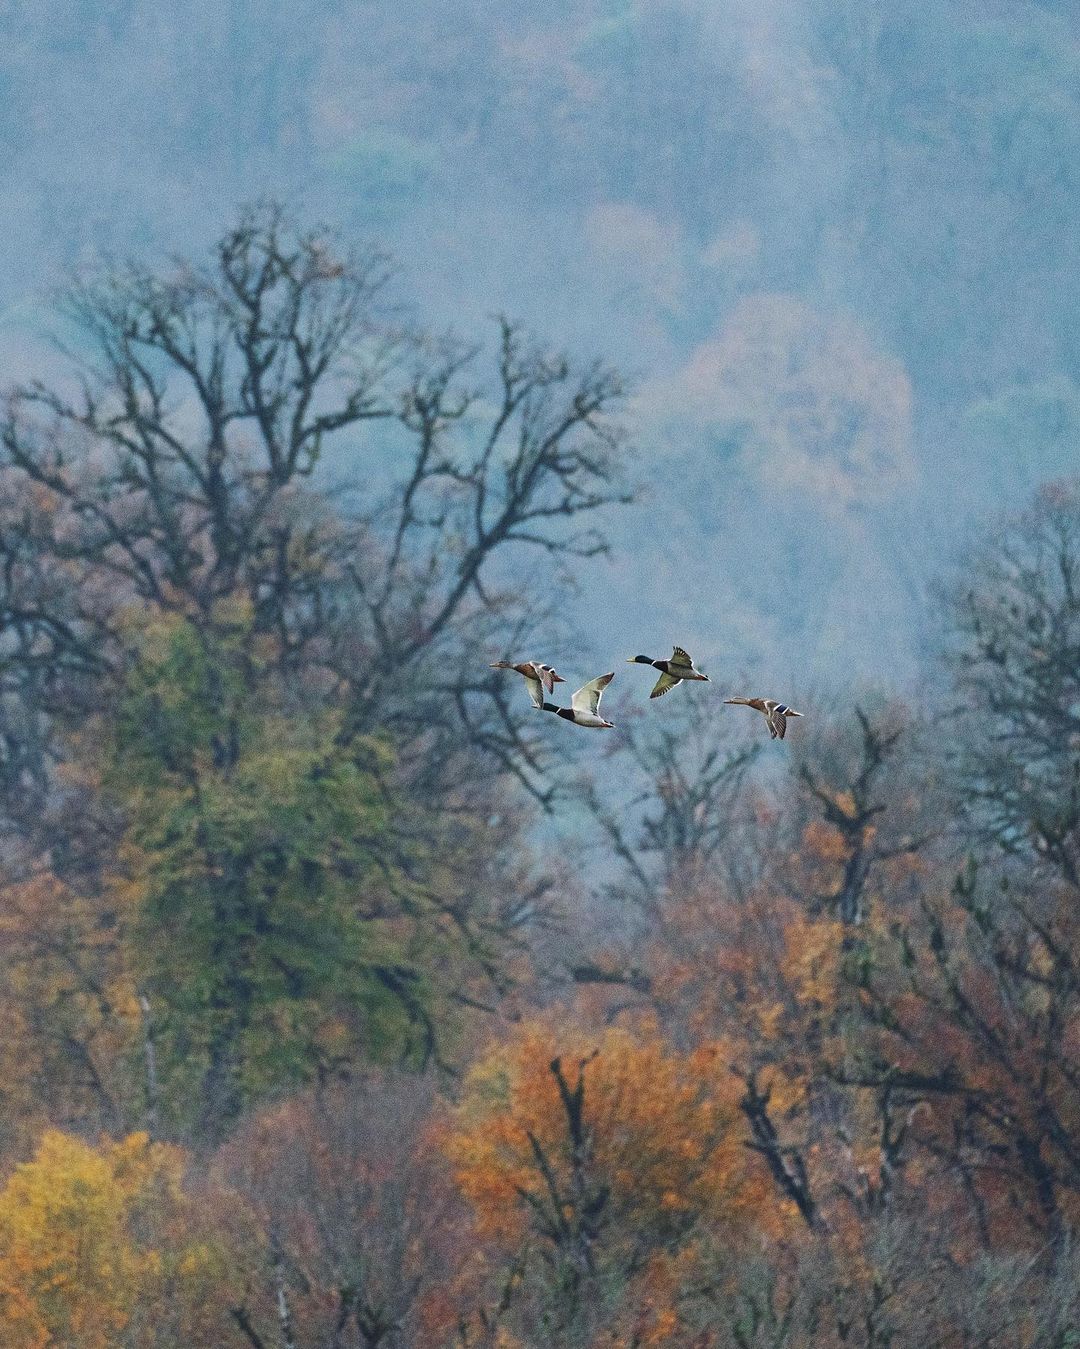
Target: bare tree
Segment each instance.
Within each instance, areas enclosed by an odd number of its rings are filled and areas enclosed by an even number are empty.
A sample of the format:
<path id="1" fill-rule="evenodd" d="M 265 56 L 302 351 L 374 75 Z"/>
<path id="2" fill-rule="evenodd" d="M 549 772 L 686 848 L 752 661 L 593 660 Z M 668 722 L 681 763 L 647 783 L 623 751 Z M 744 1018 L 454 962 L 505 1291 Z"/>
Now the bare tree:
<path id="1" fill-rule="evenodd" d="M 731 843 L 737 827 L 739 797 L 745 771 L 759 751 L 759 744 L 733 746 L 728 730 L 717 720 L 715 708 L 689 696 L 659 724 L 627 718 L 620 732 L 619 753 L 627 769 L 628 790 L 623 797 L 613 797 L 609 787 L 602 791 L 587 777 L 579 787 L 588 809 L 607 836 L 625 871 L 611 887 L 649 909 L 661 904 L 664 891 L 671 886 L 691 887 L 702 879 L 713 879 L 718 868 L 730 865 Z"/>
<path id="2" fill-rule="evenodd" d="M 544 798 L 536 744 L 527 736 L 506 682 L 487 677 L 487 654 L 509 648 L 555 595 L 541 584 L 522 597 L 512 569 L 515 551 L 552 562 L 593 557 L 607 546 L 593 519 L 602 508 L 629 496 L 620 483 L 622 381 L 600 363 L 582 366 L 532 343 L 506 319 L 499 321 L 495 378 L 477 374 L 478 348 L 411 330 L 387 300 L 388 262 L 379 251 L 346 249 L 326 230 L 301 231 L 275 206 L 245 211 L 205 264 L 113 264 L 79 279 L 66 296 L 73 378 L 61 385 L 30 384 L 9 393 L 0 431 L 4 477 L 0 514 L 0 781 L 13 814 L 30 798 L 39 814 L 58 747 L 51 730 L 77 723 L 99 704 L 124 662 L 124 614 L 137 603 L 209 623 L 227 602 L 250 605 L 257 636 L 274 640 L 281 673 L 310 698 L 320 689 L 347 704 L 346 738 L 376 727 L 407 735 L 429 775 L 466 745 L 480 746 Z"/>
<path id="3" fill-rule="evenodd" d="M 519 683 L 496 676 L 487 662 L 525 642 L 568 591 L 561 582 L 520 584 L 529 562 L 580 564 L 604 549 L 601 511 L 623 498 L 619 376 L 598 363 L 579 366 L 499 319 L 493 372 L 476 346 L 418 331 L 389 303 L 389 263 L 377 250 L 349 249 L 325 229 L 300 230 L 275 206 L 246 210 L 203 262 L 109 263 L 82 275 L 67 292 L 69 377 L 10 390 L 0 416 L 0 832 L 6 861 L 54 872 L 70 909 L 96 934 L 85 979 L 99 979 L 126 941 L 105 881 L 124 870 L 117 844 L 133 826 L 133 805 L 120 788 L 98 790 L 131 690 L 150 671 L 146 631 L 189 628 L 209 676 L 198 684 L 183 773 L 192 802 L 206 802 L 205 783 L 233 783 L 259 756 L 258 736 L 242 734 L 246 716 L 271 712 L 297 728 L 319 725 L 323 748 L 311 784 L 333 764 L 369 784 L 386 806 L 377 838 L 349 838 L 378 919 L 425 920 L 469 965 L 449 980 L 454 1001 L 483 1003 L 503 975 L 505 944 L 546 900 L 547 883 L 521 865 L 522 792 L 507 800 L 506 775 L 515 774 L 544 805 L 552 801 L 534 718 Z M 146 986 L 155 1008 L 151 1097 L 165 1084 L 170 1027 L 179 1015 L 166 981 Z M 379 973 L 430 1047 L 436 1032 L 406 969 Z M 136 719 L 163 772 L 174 772 L 175 746 L 157 725 L 157 686 Z M 38 978 L 48 955 L 24 932 L 20 953 Z M 226 961 L 230 973 L 213 998 L 240 1003 L 237 961 Z M 200 902 L 187 882 L 173 911 L 190 917 Z M 210 1103 L 219 1125 L 241 1101 L 232 1092 L 228 1110 Z M 232 880 L 208 891 L 210 915 Z M 235 876 L 216 859 L 205 874 Z M 236 877 L 252 874 L 235 849 Z"/>
<path id="4" fill-rule="evenodd" d="M 953 723 L 954 762 L 960 794 L 976 836 L 1080 889 L 1080 482 L 1074 480 L 1045 486 L 1030 511 L 1008 522 L 969 555 L 950 599 L 954 640 L 949 655 L 960 700 Z"/>
<path id="5" fill-rule="evenodd" d="M 845 925 L 859 924 L 864 916 L 864 896 L 872 873 L 890 859 L 917 854 L 927 841 L 927 836 L 912 819 L 915 808 L 902 777 L 904 767 L 900 750 L 907 726 L 894 708 L 872 715 L 856 705 L 854 711 L 857 733 L 842 737 L 847 743 L 833 746 L 831 755 L 805 753 L 798 767 L 798 778 L 809 798 L 812 808 L 841 837 L 843 857 L 834 892 L 816 897 L 819 907 L 833 909 Z"/>
<path id="6" fill-rule="evenodd" d="M 954 881 L 921 894 L 916 907 L 882 936 L 857 972 L 868 1029 L 852 1062 L 838 1077 L 855 1085 L 885 1089 L 900 1112 L 923 1103 L 906 1128 L 907 1144 L 936 1159 L 957 1189 L 958 1203 L 967 1208 L 978 1239 L 988 1247 L 1002 1236 L 1002 1225 L 1027 1224 L 1034 1239 L 1062 1242 L 1080 1189 L 1080 1079 L 1076 1071 L 1074 1038 L 1068 1032 L 1080 1013 L 1080 973 L 1075 956 L 1077 935 L 1075 907 L 1061 883 L 1023 888 L 980 873 L 972 862 Z"/>
<path id="7" fill-rule="evenodd" d="M 633 903 L 642 929 L 633 933 L 636 947 L 646 933 L 666 941 L 677 938 L 666 925 L 665 898 L 693 893 L 696 887 L 732 878 L 745 854 L 740 828 L 746 820 L 740 795 L 746 769 L 759 752 L 759 744 L 732 746 L 728 732 L 715 718 L 715 710 L 699 699 L 686 698 L 678 708 L 667 709 L 663 723 L 638 721 L 631 710 L 621 721 L 616 753 L 622 775 L 607 773 L 603 789 L 590 776 L 581 777 L 576 788 L 588 813 L 598 827 L 617 864 L 613 875 L 602 879 L 595 898 L 601 908 Z M 567 969 L 574 983 L 626 988 L 631 1004 L 650 993 L 653 981 L 636 960 L 628 960 L 625 953 L 606 945 L 600 953 L 582 953 Z M 612 1018 L 626 1007 L 620 999 L 608 1009 Z"/>
<path id="8" fill-rule="evenodd" d="M 243 1306 L 232 1312 L 251 1326 L 277 1324 L 278 1338 L 263 1336 L 271 1344 L 293 1333 L 298 1344 L 320 1344 L 335 1349 L 389 1349 L 415 1342 L 420 1305 L 442 1281 L 454 1278 L 464 1254 L 459 1238 L 464 1216 L 437 1152 L 425 1138 L 434 1099 L 431 1079 L 375 1072 L 364 1080 L 314 1090 L 255 1116 L 219 1151 L 210 1169 L 248 1202 L 268 1237 L 262 1277 Z"/>

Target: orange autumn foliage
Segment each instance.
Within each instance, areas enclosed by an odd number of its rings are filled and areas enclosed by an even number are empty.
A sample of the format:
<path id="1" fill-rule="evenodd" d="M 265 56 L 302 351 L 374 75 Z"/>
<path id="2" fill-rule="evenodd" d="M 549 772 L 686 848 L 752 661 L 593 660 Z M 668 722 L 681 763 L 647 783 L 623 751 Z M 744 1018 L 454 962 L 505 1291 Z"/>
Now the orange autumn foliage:
<path id="1" fill-rule="evenodd" d="M 768 1181 L 743 1143 L 737 1085 L 715 1045 L 680 1054 L 648 1025 L 638 1034 L 610 1026 L 595 1035 L 536 1019 L 521 1026 L 508 1043 L 493 1047 L 469 1073 L 462 1103 L 454 1110 L 443 1142 L 459 1186 L 475 1212 L 480 1232 L 509 1246 L 521 1241 L 530 1225 L 529 1195 L 543 1195 L 546 1182 L 537 1153 L 542 1151 L 560 1191 L 569 1193 L 574 1162 L 564 1106 L 551 1065 L 558 1057 L 571 1083 L 582 1073 L 589 1170 L 605 1192 L 609 1228 L 660 1245 L 701 1219 L 744 1233 L 757 1227 L 769 1193 Z"/>
<path id="2" fill-rule="evenodd" d="M 626 1289 L 611 1323 L 594 1339 L 592 1349 L 662 1349 L 666 1346 L 700 1343 L 698 1336 L 688 1325 L 681 1306 L 685 1289 L 700 1273 L 698 1252 L 692 1243 L 676 1254 L 659 1253 L 649 1260 L 633 1283 Z"/>
<path id="3" fill-rule="evenodd" d="M 670 906 L 663 929 L 648 956 L 648 966 L 661 1015 L 696 1043 L 721 1042 L 729 1048 L 731 1064 L 761 1073 L 790 1104 L 801 1098 L 823 1060 L 837 1053 L 844 991 L 843 969 L 843 926 L 830 916 L 811 913 L 788 893 L 764 886 L 735 902 L 721 890 L 703 889 Z"/>

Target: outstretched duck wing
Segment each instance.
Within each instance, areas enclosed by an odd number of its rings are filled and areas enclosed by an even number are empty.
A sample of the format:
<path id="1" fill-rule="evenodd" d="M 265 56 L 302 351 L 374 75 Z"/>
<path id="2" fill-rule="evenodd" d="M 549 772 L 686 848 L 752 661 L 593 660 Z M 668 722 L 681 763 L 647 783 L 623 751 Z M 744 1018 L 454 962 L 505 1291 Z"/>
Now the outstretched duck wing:
<path id="1" fill-rule="evenodd" d="M 690 668 L 693 668 L 693 661 L 689 654 L 684 649 L 675 645 L 670 663 Z"/>
<path id="2" fill-rule="evenodd" d="M 768 711 L 767 716 L 768 722 L 774 738 L 784 739 L 786 731 L 786 718 L 784 712 L 778 707 L 773 707 Z"/>
<path id="3" fill-rule="evenodd" d="M 661 697 L 682 682 L 681 678 L 668 672 L 663 672 L 651 692 L 650 698 L 656 698 Z"/>
<path id="4" fill-rule="evenodd" d="M 526 675 L 525 682 L 531 699 L 534 706 L 538 709 L 542 709 L 544 700 L 544 685 L 540 678 Z"/>
<path id="5" fill-rule="evenodd" d="M 571 704 L 573 709 L 578 711 L 596 715 L 602 693 L 614 676 L 614 671 L 593 679 L 572 695 Z"/>

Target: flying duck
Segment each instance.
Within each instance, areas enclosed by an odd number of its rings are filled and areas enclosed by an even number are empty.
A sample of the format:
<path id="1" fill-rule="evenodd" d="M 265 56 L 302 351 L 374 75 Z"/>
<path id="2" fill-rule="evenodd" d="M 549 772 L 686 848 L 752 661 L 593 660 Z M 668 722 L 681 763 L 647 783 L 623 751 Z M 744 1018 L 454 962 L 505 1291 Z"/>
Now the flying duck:
<path id="1" fill-rule="evenodd" d="M 751 698 L 728 698 L 725 703 L 749 706 L 763 713 L 769 726 L 771 738 L 784 738 L 786 730 L 786 718 L 791 717 L 800 717 L 804 715 L 783 704 L 771 699 Z"/>
<path id="2" fill-rule="evenodd" d="M 531 700 L 538 710 L 543 706 L 545 689 L 549 694 L 553 692 L 555 683 L 566 682 L 550 665 L 540 662 L 532 661 L 517 663 L 501 661 L 491 664 L 490 668 L 511 669 L 519 673 L 525 678 Z"/>
<path id="3" fill-rule="evenodd" d="M 639 663 L 651 666 L 663 672 L 650 694 L 650 698 L 659 698 L 685 680 L 709 681 L 709 677 L 696 669 L 690 656 L 682 647 L 674 646 L 672 658 L 655 660 L 642 654 L 628 659 L 628 663 Z"/>
<path id="4" fill-rule="evenodd" d="M 562 708 L 546 701 L 540 704 L 541 710 L 553 713 L 580 726 L 595 728 L 612 728 L 613 724 L 599 715 L 598 710 L 600 699 L 604 690 L 614 677 L 614 671 L 595 678 L 573 694 L 570 708 Z"/>

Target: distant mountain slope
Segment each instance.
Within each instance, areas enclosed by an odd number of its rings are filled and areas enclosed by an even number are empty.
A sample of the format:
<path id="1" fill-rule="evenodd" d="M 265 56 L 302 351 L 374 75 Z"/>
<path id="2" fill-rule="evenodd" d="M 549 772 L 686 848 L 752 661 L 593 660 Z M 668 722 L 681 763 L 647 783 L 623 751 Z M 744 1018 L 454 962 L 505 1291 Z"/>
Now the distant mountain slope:
<path id="1" fill-rule="evenodd" d="M 597 642 L 683 639 L 702 657 L 763 663 L 786 680 L 910 671 L 925 625 L 924 583 L 975 515 L 1009 505 L 1034 482 L 1077 463 L 1080 356 L 1075 317 L 1080 299 L 1080 39 L 1065 6 L 993 2 L 974 9 L 919 0 L 559 0 L 544 6 L 488 0 L 305 1 L 197 0 L 178 8 L 146 0 L 12 0 L 0 9 L 0 203 L 7 245 L 0 258 L 0 374 L 23 374 L 42 292 L 87 252 L 200 248 L 242 200 L 269 193 L 355 232 L 380 234 L 403 262 L 403 286 L 426 316 L 471 332 L 497 307 L 579 351 L 599 351 L 626 366 L 641 386 L 636 412 L 649 498 L 619 522 L 619 558 L 598 575 L 584 623 Z"/>

